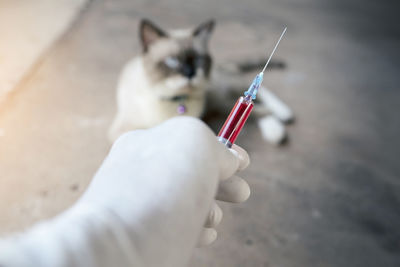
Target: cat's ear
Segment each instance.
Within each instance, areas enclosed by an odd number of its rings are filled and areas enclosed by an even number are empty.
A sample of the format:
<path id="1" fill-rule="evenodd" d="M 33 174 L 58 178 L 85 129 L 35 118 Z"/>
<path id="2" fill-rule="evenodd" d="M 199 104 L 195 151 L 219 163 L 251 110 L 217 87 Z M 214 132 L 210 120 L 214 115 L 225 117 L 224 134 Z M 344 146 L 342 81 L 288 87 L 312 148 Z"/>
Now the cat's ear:
<path id="1" fill-rule="evenodd" d="M 208 21 L 203 23 L 198 26 L 193 32 L 193 37 L 198 40 L 205 46 L 206 46 L 213 30 L 215 25 L 215 21 L 214 20 L 210 20 Z"/>
<path id="2" fill-rule="evenodd" d="M 167 37 L 167 34 L 161 29 L 152 22 L 151 21 L 146 19 L 142 19 L 140 23 L 139 34 L 140 32 L 140 38 L 144 53 L 145 52 L 147 52 L 150 45 L 159 39 L 165 37 Z"/>

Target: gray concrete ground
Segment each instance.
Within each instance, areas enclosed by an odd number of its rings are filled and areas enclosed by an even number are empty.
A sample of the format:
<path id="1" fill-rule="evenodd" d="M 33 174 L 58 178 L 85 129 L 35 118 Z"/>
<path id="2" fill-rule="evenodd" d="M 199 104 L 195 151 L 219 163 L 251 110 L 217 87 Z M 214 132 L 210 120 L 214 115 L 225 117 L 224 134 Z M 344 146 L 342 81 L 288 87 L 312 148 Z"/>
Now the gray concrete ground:
<path id="1" fill-rule="evenodd" d="M 148 17 L 171 27 L 195 24 L 214 16 L 219 24 L 211 45 L 217 62 L 246 57 L 268 51 L 284 25 L 288 25 L 288 32 L 278 51 L 277 57 L 285 61 L 288 67 L 281 71 L 271 71 L 265 79 L 268 85 L 293 107 L 297 117 L 296 123 L 289 127 L 290 143 L 278 149 L 263 142 L 254 122 L 248 123 L 238 143 L 247 149 L 252 159 L 252 166 L 242 174 L 252 187 L 252 197 L 243 205 L 223 205 L 224 219 L 219 228 L 219 240 L 212 246 L 195 252 L 190 266 L 400 266 L 400 198 L 399 123 L 398 114 L 400 105 L 398 50 L 400 42 L 396 2 L 304 0 L 288 1 L 195 1 L 93 1 L 65 35 L 53 47 L 20 86 L 17 91 L 0 112 L 0 178 L 1 212 L 0 225 L 2 233 L 21 229 L 40 219 L 50 217 L 69 206 L 83 191 L 107 152 L 106 132 L 115 110 L 114 93 L 118 72 L 125 61 L 139 50 L 137 39 L 137 26 L 139 17 Z M 210 123 L 214 126 L 222 122 L 223 117 Z M 264 34 L 255 37 L 256 29 Z"/>

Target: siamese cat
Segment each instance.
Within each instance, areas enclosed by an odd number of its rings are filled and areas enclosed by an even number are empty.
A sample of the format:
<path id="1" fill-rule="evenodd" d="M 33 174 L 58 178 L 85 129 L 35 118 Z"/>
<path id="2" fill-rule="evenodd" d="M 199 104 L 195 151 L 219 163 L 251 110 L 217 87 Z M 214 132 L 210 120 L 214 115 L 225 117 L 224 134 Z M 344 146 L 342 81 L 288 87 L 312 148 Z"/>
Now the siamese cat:
<path id="1" fill-rule="evenodd" d="M 208 50 L 208 43 L 215 24 L 213 20 L 208 21 L 193 29 L 165 31 L 148 20 L 144 19 L 140 24 L 139 32 L 142 49 L 142 54 L 133 59 L 126 64 L 119 79 L 117 91 L 117 104 L 118 110 L 109 132 L 109 138 L 112 142 L 123 133 L 132 130 L 150 128 L 172 117 L 182 115 L 201 117 L 204 113 L 206 98 L 206 92 L 209 87 L 212 62 L 212 58 Z M 262 87 L 259 93 L 261 103 L 254 109 L 259 116 L 258 123 L 263 137 L 272 143 L 278 144 L 287 136 L 283 123 L 292 120 L 293 114 L 287 106 L 268 90 Z M 226 96 L 223 90 L 214 89 L 223 103 Z M 226 84 L 222 85 L 215 81 L 214 86 L 227 88 Z M 216 79 L 220 80 L 236 80 L 234 79 Z M 274 115 L 266 115 L 267 111 Z M 233 105 L 234 100 L 228 102 Z"/>
<path id="2" fill-rule="evenodd" d="M 117 92 L 117 101 L 118 111 L 109 132 L 109 139 L 114 140 L 125 131 L 152 127 L 174 116 L 181 115 L 200 117 L 204 110 L 206 89 L 209 78 L 212 62 L 208 49 L 208 41 L 214 27 L 214 21 L 205 22 L 193 30 L 177 30 L 166 32 L 148 20 L 142 20 L 140 26 L 140 38 L 143 50 L 142 54 L 128 62 L 123 70 L 119 80 Z"/>

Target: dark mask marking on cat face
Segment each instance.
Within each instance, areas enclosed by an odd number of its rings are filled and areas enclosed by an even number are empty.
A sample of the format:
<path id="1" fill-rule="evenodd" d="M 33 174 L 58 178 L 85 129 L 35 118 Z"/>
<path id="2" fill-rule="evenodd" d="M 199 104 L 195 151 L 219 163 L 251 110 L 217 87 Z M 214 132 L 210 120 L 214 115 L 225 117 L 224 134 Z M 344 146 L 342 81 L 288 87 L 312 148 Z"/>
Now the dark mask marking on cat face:
<path id="1" fill-rule="evenodd" d="M 183 35 L 175 36 L 177 35 L 166 33 L 153 23 L 148 20 L 143 20 L 140 29 L 140 35 L 142 43 L 143 51 L 144 66 L 148 74 L 154 82 L 160 81 L 166 78 L 179 75 L 190 80 L 196 78 L 201 69 L 205 79 L 209 78 L 212 65 L 212 59 L 208 52 L 208 41 L 215 23 L 212 20 L 202 24 L 192 31 L 189 31 Z"/>
<path id="2" fill-rule="evenodd" d="M 210 73 L 212 62 L 211 58 L 209 54 L 200 54 L 192 49 L 182 51 L 177 55 L 168 56 L 157 63 L 157 67 L 159 71 L 163 73 L 163 76 L 168 76 L 176 74 L 180 74 L 184 76 L 189 79 L 192 79 L 200 69 L 202 69 L 205 77 L 208 78 Z"/>

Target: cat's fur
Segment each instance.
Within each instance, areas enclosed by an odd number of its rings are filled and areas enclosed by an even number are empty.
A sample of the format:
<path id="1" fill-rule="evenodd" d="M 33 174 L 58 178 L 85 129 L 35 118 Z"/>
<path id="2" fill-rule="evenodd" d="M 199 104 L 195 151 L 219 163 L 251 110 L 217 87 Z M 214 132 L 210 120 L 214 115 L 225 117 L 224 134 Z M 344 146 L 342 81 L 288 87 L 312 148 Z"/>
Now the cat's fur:
<path id="1" fill-rule="evenodd" d="M 120 77 L 117 90 L 117 114 L 109 131 L 109 138 L 112 142 L 123 133 L 131 130 L 148 128 L 156 125 L 172 117 L 179 115 L 178 110 L 179 106 L 184 105 L 186 109 L 185 115 L 197 117 L 201 117 L 204 111 L 206 98 L 206 90 L 209 81 L 212 64 L 212 59 L 207 48 L 210 35 L 214 27 L 214 21 L 209 21 L 192 30 L 177 30 L 165 32 L 148 20 L 142 20 L 140 27 L 140 38 L 143 50 L 142 54 L 128 62 L 124 68 Z M 262 136 L 271 143 L 278 144 L 284 140 L 286 135 L 284 123 L 293 120 L 292 111 L 278 98 L 268 90 L 262 87 L 259 92 L 260 103 L 254 109 Z M 243 84 L 241 73 L 231 74 L 227 72 L 217 73 L 218 78 L 212 81 L 213 87 L 222 88 L 229 88 L 230 92 L 235 92 L 234 86 L 225 83 L 231 81 L 242 90 L 248 85 Z M 215 89 L 211 99 L 217 99 L 218 106 L 223 107 L 227 112 L 235 100 L 224 101 L 229 94 L 224 90 Z M 281 63 L 274 62 L 270 65 L 280 68 L 285 66 Z M 244 64 L 245 69 L 252 69 L 252 64 Z M 239 72 L 243 72 L 239 63 L 237 67 Z M 236 98 L 243 91 L 234 93 Z M 225 101 L 230 106 L 224 106 Z M 220 84 L 222 80 L 224 84 Z"/>
<path id="2" fill-rule="evenodd" d="M 119 80 L 117 92 L 117 101 L 118 111 L 109 132 L 109 139 L 114 140 L 125 131 L 151 127 L 165 120 L 178 115 L 178 108 L 183 105 L 186 109 L 185 115 L 199 117 L 203 114 L 205 99 L 205 92 L 211 69 L 212 61 L 207 48 L 209 38 L 214 26 L 214 21 L 209 21 L 192 30 L 178 30 L 165 32 L 148 20 L 142 20 L 140 27 L 140 37 L 144 53 L 127 63 Z"/>

